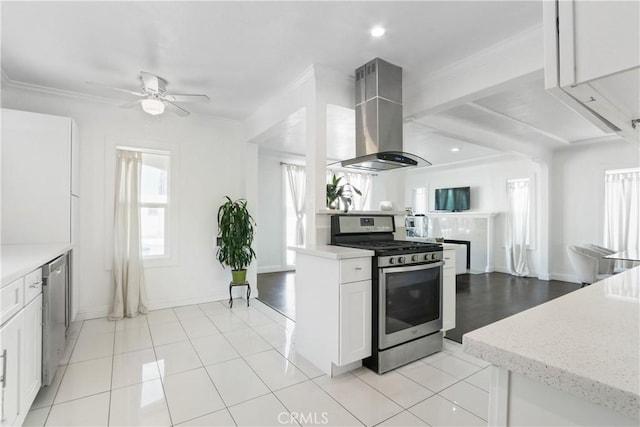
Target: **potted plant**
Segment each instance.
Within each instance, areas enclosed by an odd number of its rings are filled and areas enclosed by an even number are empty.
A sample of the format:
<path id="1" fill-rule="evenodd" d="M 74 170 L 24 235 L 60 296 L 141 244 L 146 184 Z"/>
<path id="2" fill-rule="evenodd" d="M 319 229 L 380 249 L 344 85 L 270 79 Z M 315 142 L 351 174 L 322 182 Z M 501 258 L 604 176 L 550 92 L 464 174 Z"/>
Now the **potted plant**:
<path id="1" fill-rule="evenodd" d="M 339 184 L 343 177 L 337 177 L 334 173 L 331 182 L 326 185 L 326 204 L 329 209 L 339 209 L 340 203 L 342 203 L 345 212 L 348 212 L 349 207 L 353 201 L 353 192 L 359 195 L 363 194 L 354 186 L 349 183 Z"/>
<path id="2" fill-rule="evenodd" d="M 247 201 L 243 199 L 233 201 L 226 195 L 227 201 L 219 207 L 217 215 L 218 227 L 218 236 L 217 241 L 218 245 L 217 256 L 218 261 L 223 265 L 228 265 L 232 270 L 232 281 L 235 283 L 241 283 L 246 281 L 246 268 L 255 257 L 255 253 L 251 246 L 253 241 L 255 221 L 248 211 L 247 206 Z"/>

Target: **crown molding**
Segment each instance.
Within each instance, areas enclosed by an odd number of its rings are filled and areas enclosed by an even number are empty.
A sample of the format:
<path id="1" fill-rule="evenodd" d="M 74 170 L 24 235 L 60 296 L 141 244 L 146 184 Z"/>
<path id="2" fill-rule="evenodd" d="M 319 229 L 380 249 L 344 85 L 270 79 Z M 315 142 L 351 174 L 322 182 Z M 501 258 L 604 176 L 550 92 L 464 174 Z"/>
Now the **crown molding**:
<path id="1" fill-rule="evenodd" d="M 124 101 L 120 99 L 111 98 L 72 91 L 59 89 L 46 86 L 29 83 L 11 79 L 6 72 L 2 68 L 2 84 L 4 87 L 41 93 L 86 101 L 110 104 L 118 104 Z"/>
<path id="2" fill-rule="evenodd" d="M 8 76 L 4 69 L 0 67 L 0 83 L 2 87 L 7 87 L 9 86 L 11 81 Z"/>
<path id="3" fill-rule="evenodd" d="M 0 68 L 1 76 L 2 88 L 10 88 L 57 96 L 83 101 L 116 106 L 123 104 L 127 100 L 94 95 L 78 92 L 59 89 L 41 85 L 32 84 L 11 79 L 4 69 Z M 236 124 L 240 122 L 241 120 L 231 118 L 214 114 L 206 113 L 193 113 L 192 111 L 191 115 L 201 115 L 209 117 L 222 122 L 226 122 Z"/>

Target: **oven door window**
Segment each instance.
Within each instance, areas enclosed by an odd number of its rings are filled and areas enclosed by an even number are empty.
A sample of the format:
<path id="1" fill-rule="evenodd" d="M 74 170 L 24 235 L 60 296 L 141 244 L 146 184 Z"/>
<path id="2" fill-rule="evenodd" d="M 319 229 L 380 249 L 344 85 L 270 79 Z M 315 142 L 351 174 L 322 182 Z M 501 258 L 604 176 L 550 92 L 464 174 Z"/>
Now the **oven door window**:
<path id="1" fill-rule="evenodd" d="M 441 318 L 441 300 L 440 296 L 441 290 L 441 263 L 388 269 L 384 274 L 384 334 L 389 335 L 437 321 Z"/>

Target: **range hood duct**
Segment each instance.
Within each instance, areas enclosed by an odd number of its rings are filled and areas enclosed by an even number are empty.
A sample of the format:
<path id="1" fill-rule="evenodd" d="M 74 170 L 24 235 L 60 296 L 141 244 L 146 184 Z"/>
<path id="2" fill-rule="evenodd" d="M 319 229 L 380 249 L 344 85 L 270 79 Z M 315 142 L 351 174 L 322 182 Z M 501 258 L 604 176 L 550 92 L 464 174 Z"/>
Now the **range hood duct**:
<path id="1" fill-rule="evenodd" d="M 374 171 L 380 171 L 413 166 L 427 166 L 432 164 L 416 155 L 403 152 L 402 68 L 389 63 L 381 59 L 377 58 L 356 69 L 356 89 L 355 93 L 356 111 L 356 158 L 340 162 L 342 167 Z"/>

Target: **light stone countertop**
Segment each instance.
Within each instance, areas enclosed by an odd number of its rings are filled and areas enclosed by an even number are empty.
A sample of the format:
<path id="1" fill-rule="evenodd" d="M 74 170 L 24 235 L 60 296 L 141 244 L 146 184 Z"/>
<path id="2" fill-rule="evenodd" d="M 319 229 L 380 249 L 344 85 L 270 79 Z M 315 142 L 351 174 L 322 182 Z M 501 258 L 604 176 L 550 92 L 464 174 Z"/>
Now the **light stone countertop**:
<path id="1" fill-rule="evenodd" d="M 465 352 L 497 366 L 523 375 L 546 385 L 580 397 L 636 419 L 640 417 L 640 266 L 604 280 L 464 335 L 463 348 Z"/>
<path id="2" fill-rule="evenodd" d="M 353 258 L 370 257 L 374 255 L 374 251 L 331 245 L 311 245 L 307 246 L 290 246 L 287 248 L 298 253 L 336 260 Z"/>
<path id="3" fill-rule="evenodd" d="M 51 243 L 49 244 L 7 244 L 1 246 L 1 283 L 3 287 L 18 279 L 68 251 L 73 247 L 70 243 Z"/>

